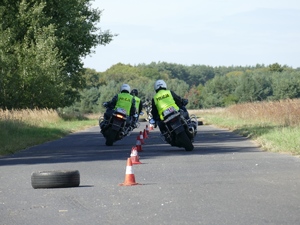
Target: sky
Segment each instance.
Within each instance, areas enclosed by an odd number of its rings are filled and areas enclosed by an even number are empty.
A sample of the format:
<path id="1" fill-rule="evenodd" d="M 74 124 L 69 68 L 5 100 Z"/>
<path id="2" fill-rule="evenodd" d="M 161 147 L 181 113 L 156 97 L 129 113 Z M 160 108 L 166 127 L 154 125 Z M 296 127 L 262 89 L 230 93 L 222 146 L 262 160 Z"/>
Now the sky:
<path id="1" fill-rule="evenodd" d="M 106 46 L 101 45 L 93 49 L 94 53 L 82 59 L 85 67 L 94 69 L 98 72 L 103 72 L 118 63 L 133 65 L 163 62 L 180 64 L 188 66 L 193 65 L 205 65 L 214 67 L 221 66 L 254 66 L 258 64 L 268 65 L 277 63 L 295 68 L 300 67 L 300 0 L 294 0 L 183 0 L 96 0 L 91 2 L 93 8 L 97 8 L 102 11 L 100 22 L 97 26 L 103 31 L 109 30 L 112 34 L 119 34 Z"/>

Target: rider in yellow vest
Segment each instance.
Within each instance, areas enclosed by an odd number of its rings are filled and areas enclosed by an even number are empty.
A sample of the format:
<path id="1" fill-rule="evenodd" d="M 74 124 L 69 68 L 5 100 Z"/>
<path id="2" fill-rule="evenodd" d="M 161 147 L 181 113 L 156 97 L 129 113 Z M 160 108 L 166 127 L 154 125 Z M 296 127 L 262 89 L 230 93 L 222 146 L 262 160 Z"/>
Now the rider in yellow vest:
<path id="1" fill-rule="evenodd" d="M 174 107 L 177 112 L 179 109 L 178 105 L 176 104 L 172 94 L 170 90 L 160 89 L 155 95 L 153 99 L 154 99 L 154 101 L 160 120 L 163 120 L 164 118 L 162 112 L 171 107 Z"/>
<path id="2" fill-rule="evenodd" d="M 155 88 L 156 93 L 153 99 L 152 100 L 152 109 L 151 114 L 152 112 L 153 119 L 156 123 L 154 124 L 158 124 L 160 130 L 163 134 L 164 128 L 164 124 L 159 122 L 164 119 L 163 116 L 163 111 L 173 106 L 175 110 L 183 109 L 184 117 L 188 120 L 186 121 L 190 121 L 189 115 L 185 107 L 185 106 L 188 102 L 188 100 L 182 98 L 170 90 L 167 90 L 167 86 L 164 80 L 157 80 L 154 85 L 154 90 Z"/>
<path id="3" fill-rule="evenodd" d="M 139 116 L 142 111 L 143 107 L 143 104 L 141 100 L 138 96 L 138 90 L 136 89 L 132 89 L 131 93 L 130 94 L 134 97 L 135 101 L 136 112 L 135 121 L 135 127 L 137 127 L 137 124 L 136 124 L 139 120 Z"/>
<path id="4" fill-rule="evenodd" d="M 135 106 L 135 100 L 131 94 L 130 93 L 130 86 L 127 84 L 123 84 L 120 89 L 120 93 L 114 96 L 112 100 L 103 104 L 107 106 L 107 109 L 104 115 L 104 120 L 101 125 L 100 123 L 101 130 L 104 128 L 105 124 L 105 120 L 108 120 L 111 116 L 114 110 L 114 109 L 121 108 L 125 109 L 128 118 L 127 121 L 128 126 L 132 127 L 133 130 L 134 126 L 134 122 L 133 118 L 136 111 Z"/>

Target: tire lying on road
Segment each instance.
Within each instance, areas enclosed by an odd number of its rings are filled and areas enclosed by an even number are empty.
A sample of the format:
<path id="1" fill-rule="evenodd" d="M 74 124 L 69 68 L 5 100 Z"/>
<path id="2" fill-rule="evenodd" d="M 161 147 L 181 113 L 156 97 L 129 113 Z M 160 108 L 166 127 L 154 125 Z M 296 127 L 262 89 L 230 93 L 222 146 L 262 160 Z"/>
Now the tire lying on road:
<path id="1" fill-rule="evenodd" d="M 78 170 L 59 170 L 57 171 L 45 171 L 33 172 L 31 176 L 31 184 L 34 189 L 41 188 L 59 188 L 74 187 L 78 187 L 80 183 L 80 175 Z"/>

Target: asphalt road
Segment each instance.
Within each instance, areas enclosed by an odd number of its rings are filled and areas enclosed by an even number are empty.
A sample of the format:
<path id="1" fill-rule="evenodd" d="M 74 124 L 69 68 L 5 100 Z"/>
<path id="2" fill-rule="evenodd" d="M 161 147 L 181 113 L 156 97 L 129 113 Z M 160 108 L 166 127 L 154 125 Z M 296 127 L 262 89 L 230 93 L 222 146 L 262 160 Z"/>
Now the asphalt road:
<path id="1" fill-rule="evenodd" d="M 137 134 L 145 128 L 146 124 L 142 122 L 140 127 L 130 136 L 116 143 L 112 147 L 105 146 L 104 138 L 100 135 L 98 127 L 94 127 L 81 132 L 75 133 L 56 141 L 46 143 L 20 152 L 14 155 L 0 158 L 0 225 L 47 225 L 118 224 L 122 225 L 161 224 L 208 224 L 217 225 L 226 224 L 230 225 L 277 224 L 300 225 L 300 158 L 282 154 L 263 152 L 250 141 L 231 132 L 210 126 L 198 126 L 198 134 L 194 142 L 195 149 L 191 152 L 185 152 L 184 149 L 169 146 L 161 141 L 158 130 L 150 131 L 149 137 L 142 146 L 143 151 L 139 153 L 141 165 L 133 165 L 135 180 L 141 185 L 131 186 L 118 186 L 124 182 L 127 158 L 130 157 L 131 149 L 136 143 Z M 31 172 L 46 170 L 80 170 L 80 186 L 72 188 L 44 189 L 33 189 L 31 185 Z"/>

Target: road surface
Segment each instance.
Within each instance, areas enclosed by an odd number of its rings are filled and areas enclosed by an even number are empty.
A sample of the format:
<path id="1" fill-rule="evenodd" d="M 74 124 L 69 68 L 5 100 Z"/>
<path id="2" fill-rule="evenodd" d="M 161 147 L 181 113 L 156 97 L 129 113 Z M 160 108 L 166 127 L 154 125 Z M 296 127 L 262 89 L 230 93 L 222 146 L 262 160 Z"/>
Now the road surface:
<path id="1" fill-rule="evenodd" d="M 75 133 L 61 139 L 33 147 L 10 156 L 0 158 L 0 225 L 47 225 L 118 224 L 122 225 L 191 224 L 231 225 L 276 224 L 280 225 L 285 224 L 294 225 L 300 225 L 300 159 L 289 155 L 265 152 L 260 149 L 252 142 L 231 132 L 211 126 L 199 126 L 197 136 L 194 143 L 195 149 L 191 152 L 187 152 L 183 149 L 167 145 L 160 139 L 158 129 L 151 131 L 139 155 L 141 164 L 133 166 L 135 180 L 141 185 L 131 186 L 118 186 L 125 181 L 126 163 L 132 148 L 136 143 L 136 138 L 139 132 L 147 127 L 144 121 L 138 129 L 129 136 L 111 146 L 105 146 L 105 141 L 98 127 L 93 127 L 81 132 Z M 51 170 L 80 170 L 80 186 L 72 188 L 44 189 L 33 189 L 31 185 L 31 172 Z"/>

